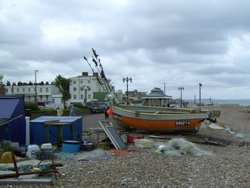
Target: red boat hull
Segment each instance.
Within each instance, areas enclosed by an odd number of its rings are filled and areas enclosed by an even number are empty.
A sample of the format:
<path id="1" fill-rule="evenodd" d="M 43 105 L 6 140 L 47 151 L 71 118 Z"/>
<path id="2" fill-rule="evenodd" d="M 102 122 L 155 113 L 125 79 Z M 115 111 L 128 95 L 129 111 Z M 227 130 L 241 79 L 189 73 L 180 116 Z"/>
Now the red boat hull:
<path id="1" fill-rule="evenodd" d="M 196 132 L 199 130 L 199 126 L 201 122 L 205 120 L 208 116 L 209 115 L 205 113 L 195 114 L 188 113 L 170 114 L 160 114 L 152 113 L 154 114 L 145 113 L 141 113 L 129 111 L 128 109 L 117 108 L 113 108 L 113 112 L 112 116 L 115 121 L 116 124 L 126 129 L 136 129 L 148 131 L 172 132 L 180 131 L 191 132 Z"/>

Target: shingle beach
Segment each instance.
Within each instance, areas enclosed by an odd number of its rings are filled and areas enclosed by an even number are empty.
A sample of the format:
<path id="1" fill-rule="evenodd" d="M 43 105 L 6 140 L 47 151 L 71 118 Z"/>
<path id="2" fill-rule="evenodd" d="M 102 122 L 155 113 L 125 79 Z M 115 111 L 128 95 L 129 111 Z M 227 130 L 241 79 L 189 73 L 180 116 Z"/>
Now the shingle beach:
<path id="1" fill-rule="evenodd" d="M 218 105 L 205 108 L 221 110 L 221 114 L 218 120 L 219 124 L 225 127 L 223 130 L 212 129 L 208 127 L 204 127 L 200 129 L 199 133 L 190 135 L 170 134 L 164 135 L 166 139 L 147 138 L 148 134 L 143 138 L 153 140 L 154 146 L 150 148 L 141 148 L 132 146 L 122 155 L 111 155 L 105 159 L 97 160 L 79 160 L 79 155 L 72 155 L 65 158 L 58 159 L 63 163 L 64 166 L 57 168 L 61 175 L 58 179 L 53 181 L 53 185 L 5 185 L 1 187 L 71 187 L 103 187 L 101 188 L 110 187 L 119 188 L 124 187 L 139 188 L 150 187 L 154 188 L 175 187 L 213 187 L 250 187 L 250 108 L 236 105 Z M 209 155 L 197 156 L 190 154 L 185 154 L 179 157 L 167 155 L 163 153 L 156 153 L 157 145 L 162 144 L 167 144 L 172 138 L 182 138 L 192 143 L 193 140 L 201 137 L 207 135 L 215 138 L 226 139 L 231 141 L 228 145 L 222 146 L 209 144 L 193 143 L 200 149 L 210 153 Z"/>

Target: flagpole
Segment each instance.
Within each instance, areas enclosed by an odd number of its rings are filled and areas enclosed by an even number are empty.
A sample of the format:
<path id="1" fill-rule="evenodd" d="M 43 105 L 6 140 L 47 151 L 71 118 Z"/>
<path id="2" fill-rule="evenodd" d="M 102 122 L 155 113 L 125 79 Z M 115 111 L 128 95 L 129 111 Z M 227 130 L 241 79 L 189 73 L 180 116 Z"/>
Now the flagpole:
<path id="1" fill-rule="evenodd" d="M 202 85 L 203 84 L 199 83 L 199 109 L 201 112 L 201 89 Z"/>

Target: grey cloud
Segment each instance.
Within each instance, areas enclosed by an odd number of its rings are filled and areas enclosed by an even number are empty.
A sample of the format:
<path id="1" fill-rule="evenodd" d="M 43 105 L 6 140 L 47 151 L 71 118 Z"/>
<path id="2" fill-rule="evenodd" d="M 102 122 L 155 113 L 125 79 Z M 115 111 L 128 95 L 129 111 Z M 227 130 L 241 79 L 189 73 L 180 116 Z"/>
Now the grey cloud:
<path id="1" fill-rule="evenodd" d="M 34 70 L 39 68 L 39 75 L 47 79 L 54 79 L 57 73 L 68 77 L 75 76 L 86 70 L 91 70 L 81 59 L 84 55 L 91 58 L 91 47 L 96 49 L 100 55 L 107 74 L 115 84 L 117 89 L 125 88 L 122 77 L 127 76 L 133 77 L 133 82 L 130 87 L 134 89 L 149 91 L 154 87 L 163 87 L 163 83 L 166 82 L 170 93 L 176 93 L 176 88 L 180 85 L 184 85 L 191 98 L 197 89 L 197 83 L 202 82 L 209 88 L 224 88 L 225 92 L 231 87 L 236 87 L 247 85 L 248 75 L 249 46 L 247 37 L 242 36 L 250 36 L 250 17 L 249 13 L 250 3 L 243 0 L 235 1 L 230 0 L 212 1 L 206 1 L 193 0 L 183 1 L 157 0 L 150 2 L 139 0 L 135 1 L 129 0 L 124 4 L 118 4 L 123 1 L 88 1 L 74 0 L 69 2 L 56 0 L 52 1 L 16 1 L 1 1 L 0 14 L 0 73 L 6 75 L 5 78 L 27 80 L 32 80 Z M 52 35 L 48 37 L 44 31 L 45 27 L 59 26 L 64 25 L 60 31 L 52 30 Z M 68 28 L 67 32 L 76 32 L 76 36 L 65 38 L 59 35 L 67 31 L 63 30 Z M 45 69 L 49 64 L 50 70 Z M 234 44 L 236 49 L 231 49 Z M 236 38 L 240 40 L 231 41 Z M 53 37 L 58 37 L 55 41 Z"/>

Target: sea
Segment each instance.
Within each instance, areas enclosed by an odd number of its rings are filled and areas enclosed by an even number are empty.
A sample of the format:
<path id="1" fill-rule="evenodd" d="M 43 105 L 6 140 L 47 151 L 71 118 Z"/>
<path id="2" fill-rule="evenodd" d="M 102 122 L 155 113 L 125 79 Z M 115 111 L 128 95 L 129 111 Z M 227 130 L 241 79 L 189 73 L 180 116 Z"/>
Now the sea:
<path id="1" fill-rule="evenodd" d="M 205 100 L 202 99 L 202 102 L 206 104 L 212 104 L 210 103 L 217 104 L 236 104 L 242 106 L 250 106 L 250 99 L 217 99 L 207 100 L 203 99 Z"/>

